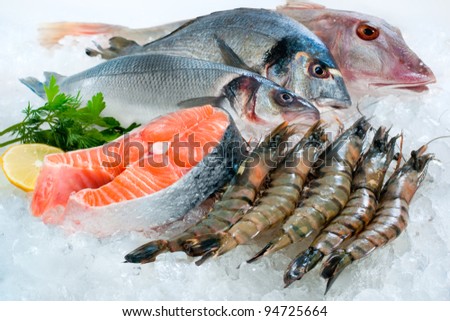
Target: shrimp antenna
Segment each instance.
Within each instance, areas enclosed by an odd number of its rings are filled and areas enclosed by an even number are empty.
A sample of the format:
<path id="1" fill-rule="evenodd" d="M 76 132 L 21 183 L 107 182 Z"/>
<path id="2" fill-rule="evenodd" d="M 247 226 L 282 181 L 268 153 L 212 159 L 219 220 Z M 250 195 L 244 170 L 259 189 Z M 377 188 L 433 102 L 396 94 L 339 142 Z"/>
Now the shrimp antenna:
<path id="1" fill-rule="evenodd" d="M 359 100 L 357 104 L 356 103 L 356 108 L 358 112 L 359 112 L 361 116 L 366 116 L 360 111 L 359 106 Z"/>
<path id="2" fill-rule="evenodd" d="M 415 154 L 413 155 L 419 156 L 423 154 L 427 149 L 429 144 L 437 140 L 446 138 L 450 138 L 450 135 L 444 135 L 432 139 L 422 146 L 416 151 L 413 151 L 412 154 L 412 156 L 414 152 Z"/>
<path id="3" fill-rule="evenodd" d="M 437 140 L 441 139 L 450 138 L 450 135 L 442 135 L 444 136 L 440 136 L 432 139 L 427 143 L 424 145 L 427 146 L 431 143 Z"/>

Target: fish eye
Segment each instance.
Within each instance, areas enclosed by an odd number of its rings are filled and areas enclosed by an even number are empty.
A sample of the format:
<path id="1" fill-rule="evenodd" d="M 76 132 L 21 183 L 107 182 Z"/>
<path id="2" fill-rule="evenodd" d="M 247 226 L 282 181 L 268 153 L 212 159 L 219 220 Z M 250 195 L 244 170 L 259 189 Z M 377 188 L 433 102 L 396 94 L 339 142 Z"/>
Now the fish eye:
<path id="1" fill-rule="evenodd" d="M 356 31 L 357 34 L 360 39 L 368 41 L 375 40 L 379 35 L 379 29 L 369 25 L 370 24 L 364 23 L 363 23 L 359 25 Z"/>
<path id="2" fill-rule="evenodd" d="M 277 94 L 275 98 L 278 104 L 283 105 L 281 106 L 286 106 L 294 102 L 294 97 L 291 93 L 283 91 L 278 93 Z"/>
<path id="3" fill-rule="evenodd" d="M 329 77 L 330 75 L 330 73 L 327 67 L 319 63 L 314 63 L 309 66 L 309 72 L 313 77 L 324 79 Z"/>

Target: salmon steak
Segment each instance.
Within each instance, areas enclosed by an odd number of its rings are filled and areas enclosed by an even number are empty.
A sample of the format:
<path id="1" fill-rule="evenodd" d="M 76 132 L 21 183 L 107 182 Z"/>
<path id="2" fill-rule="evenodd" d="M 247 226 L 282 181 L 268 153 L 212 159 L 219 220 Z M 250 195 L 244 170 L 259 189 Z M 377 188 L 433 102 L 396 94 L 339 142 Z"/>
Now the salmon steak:
<path id="1" fill-rule="evenodd" d="M 204 200 L 231 179 L 238 165 L 245 156 L 243 140 L 230 116 L 223 110 L 206 105 L 177 111 L 155 119 L 149 123 L 109 143 L 99 147 L 46 156 L 36 184 L 31 206 L 32 214 L 40 217 L 47 223 L 61 224 L 69 222 L 71 226 L 98 234 L 108 235 L 123 230 L 143 230 L 168 223 L 181 217 Z"/>

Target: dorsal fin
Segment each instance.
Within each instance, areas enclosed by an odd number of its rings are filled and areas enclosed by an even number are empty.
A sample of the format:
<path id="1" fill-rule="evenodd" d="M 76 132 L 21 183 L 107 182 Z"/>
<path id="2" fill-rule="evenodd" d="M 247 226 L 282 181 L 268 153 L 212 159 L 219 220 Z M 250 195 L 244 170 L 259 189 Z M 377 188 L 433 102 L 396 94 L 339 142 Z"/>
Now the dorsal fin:
<path id="1" fill-rule="evenodd" d="M 325 9 L 326 7 L 322 5 L 314 3 L 308 2 L 304 2 L 300 0 L 287 0 L 286 3 L 285 8 L 305 9 Z"/>

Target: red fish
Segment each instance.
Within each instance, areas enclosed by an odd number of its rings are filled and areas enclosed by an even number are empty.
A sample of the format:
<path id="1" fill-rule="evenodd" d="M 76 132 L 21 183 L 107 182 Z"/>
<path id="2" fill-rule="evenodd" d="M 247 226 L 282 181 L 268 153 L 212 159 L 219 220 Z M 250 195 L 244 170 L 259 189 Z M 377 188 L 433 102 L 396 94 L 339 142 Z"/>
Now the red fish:
<path id="1" fill-rule="evenodd" d="M 436 78 L 431 70 L 409 47 L 404 40 L 400 30 L 380 18 L 356 12 L 328 9 L 323 6 L 310 3 L 304 3 L 293 0 L 288 0 L 287 5 L 277 8 L 277 11 L 287 15 L 303 24 L 316 34 L 329 48 L 343 75 L 347 86 L 352 92 L 359 91 L 366 91 L 370 87 L 383 87 L 422 90 L 424 86 L 436 82 Z"/>

